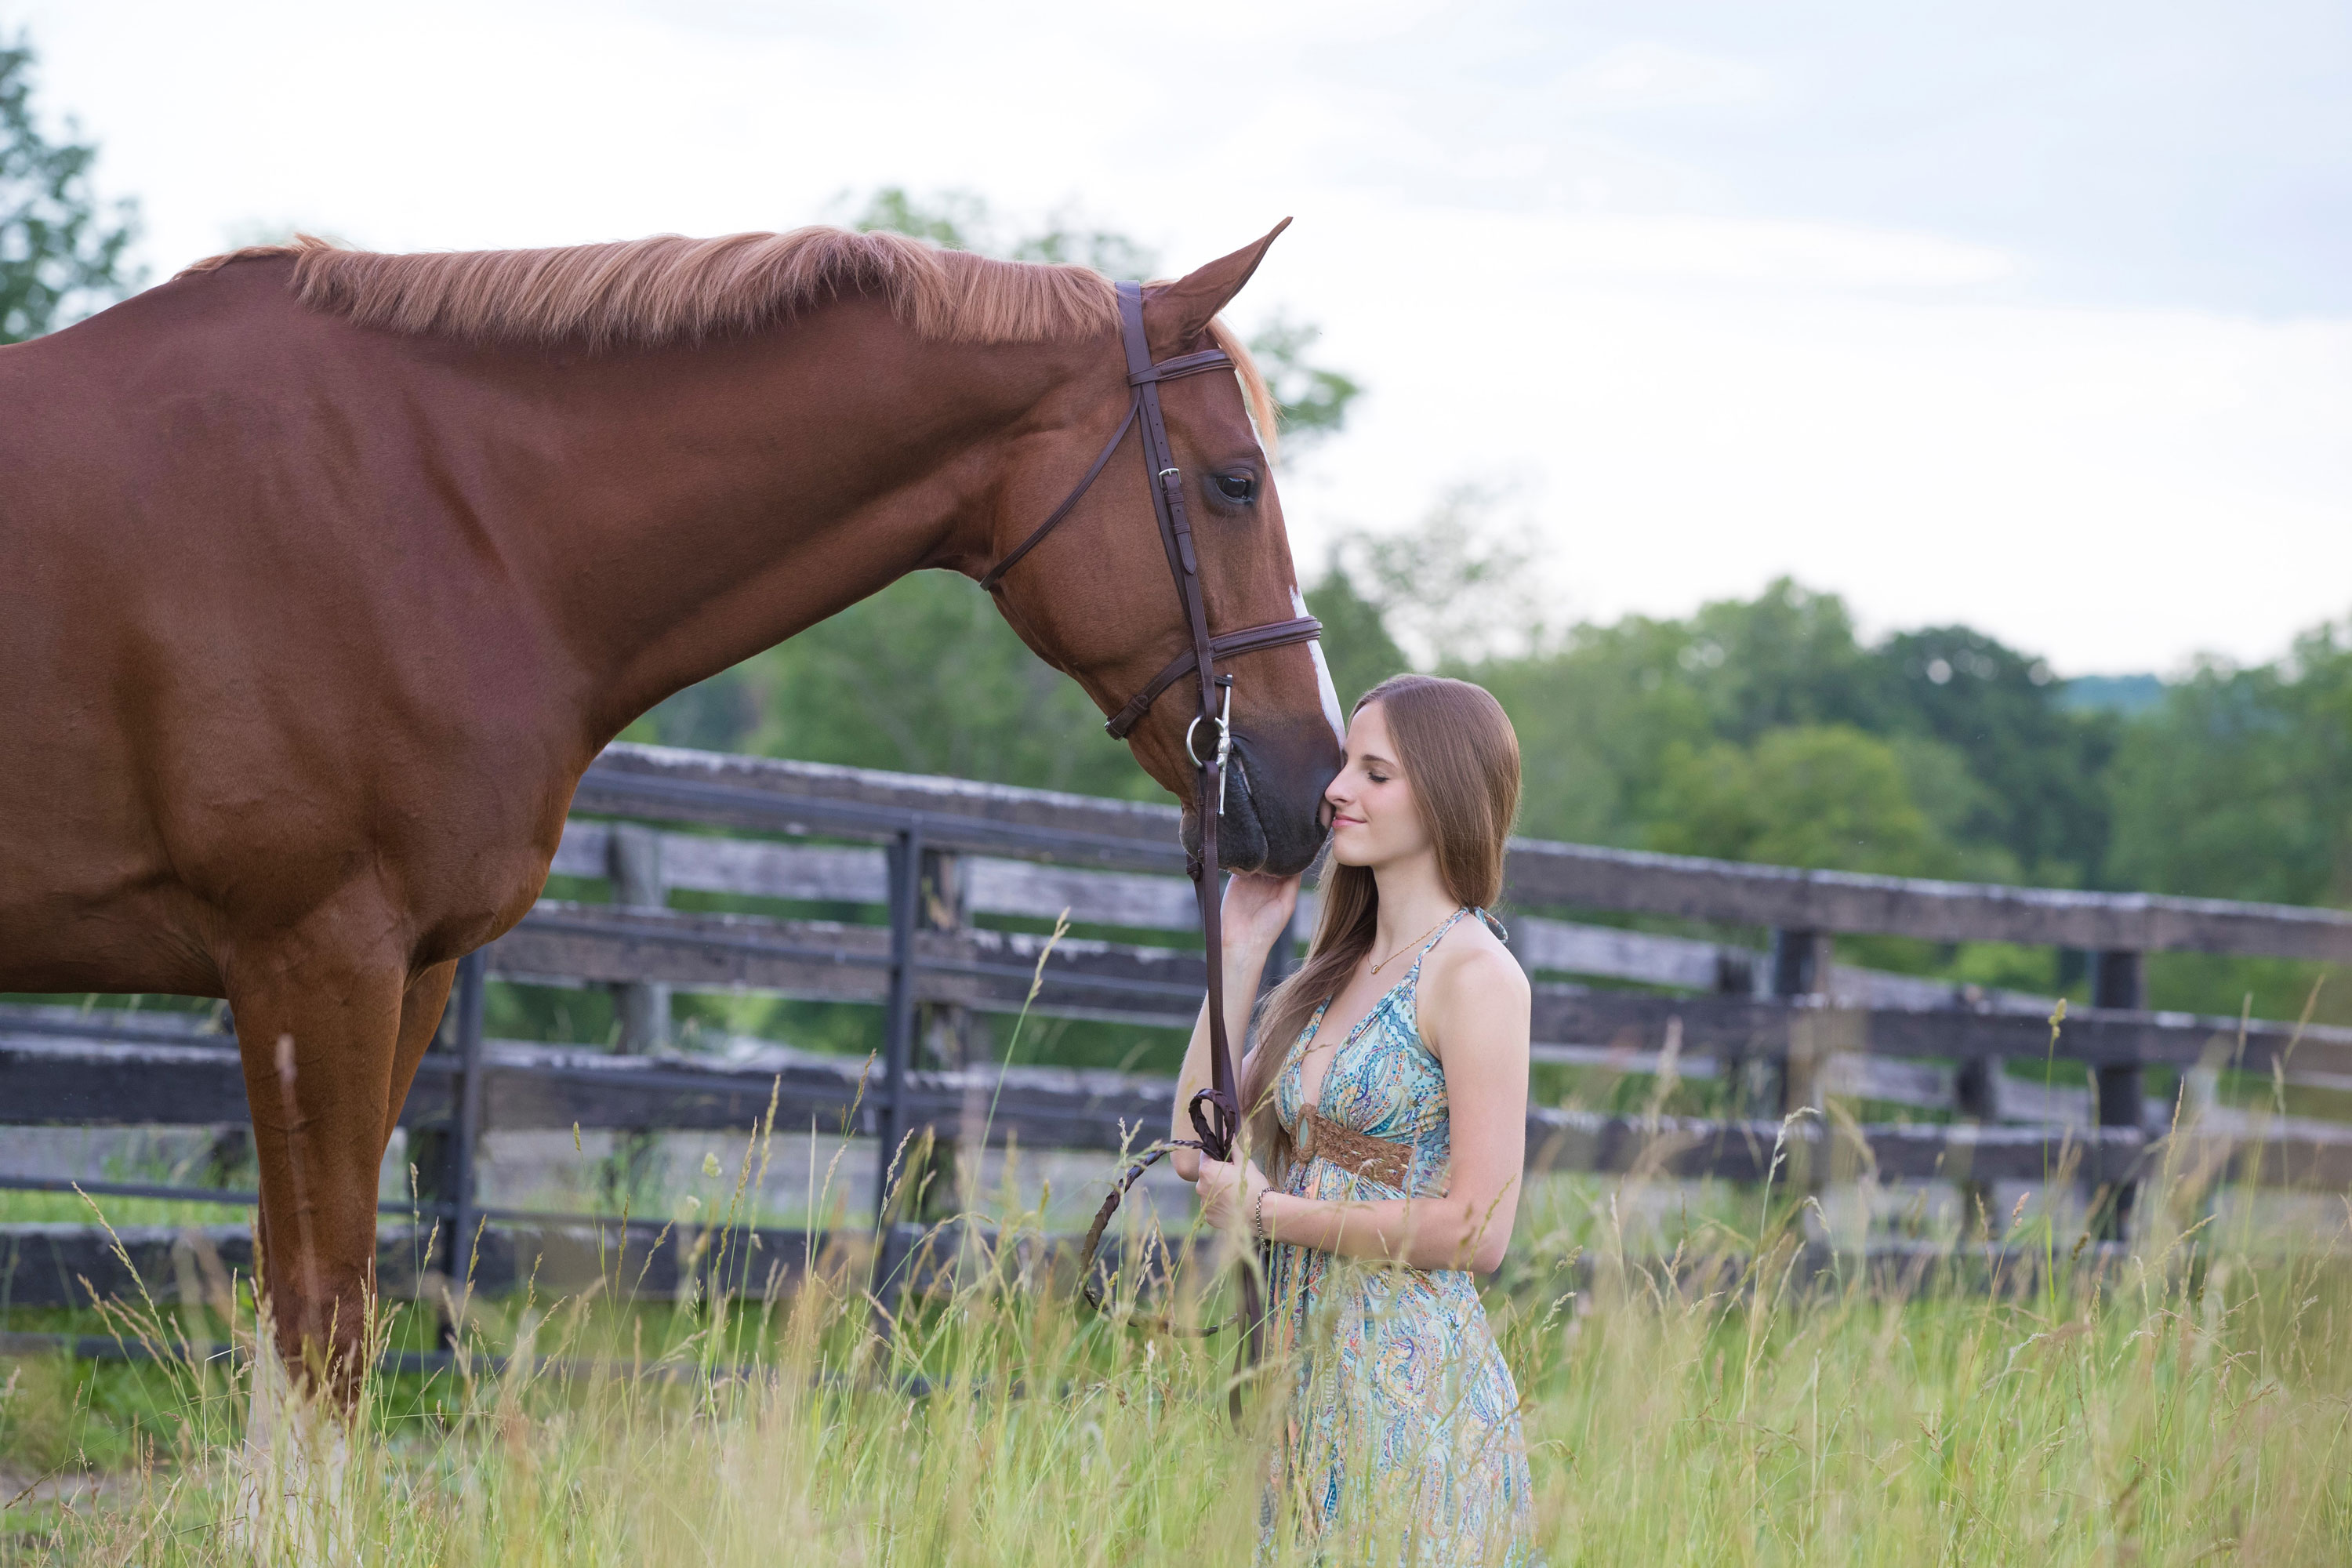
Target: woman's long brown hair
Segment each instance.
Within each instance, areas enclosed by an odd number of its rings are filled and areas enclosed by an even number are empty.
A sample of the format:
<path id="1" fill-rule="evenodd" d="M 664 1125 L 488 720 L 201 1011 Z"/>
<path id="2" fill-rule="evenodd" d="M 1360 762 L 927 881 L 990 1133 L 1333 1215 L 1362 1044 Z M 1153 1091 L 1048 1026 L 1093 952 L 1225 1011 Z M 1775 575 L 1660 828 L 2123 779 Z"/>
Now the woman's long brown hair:
<path id="1" fill-rule="evenodd" d="M 1520 785 L 1520 757 L 1515 731 L 1499 703 L 1484 688 L 1456 679 L 1406 673 L 1385 680 L 1359 700 L 1354 712 L 1378 703 L 1398 755 L 1393 760 L 1410 784 L 1418 813 L 1435 847 L 1439 873 L 1450 895 L 1464 906 L 1488 909 L 1501 894 L 1507 841 L 1516 816 Z M 1306 963 L 1268 994 L 1259 1011 L 1258 1047 L 1242 1084 L 1243 1104 L 1250 1109 L 1250 1140 L 1263 1168 L 1278 1183 L 1292 1156 L 1290 1143 L 1273 1110 L 1273 1086 L 1288 1051 L 1317 1006 L 1335 995 L 1372 947 L 1378 915 L 1378 887 L 1370 868 L 1333 864 L 1327 857 L 1320 880 L 1320 910 Z"/>

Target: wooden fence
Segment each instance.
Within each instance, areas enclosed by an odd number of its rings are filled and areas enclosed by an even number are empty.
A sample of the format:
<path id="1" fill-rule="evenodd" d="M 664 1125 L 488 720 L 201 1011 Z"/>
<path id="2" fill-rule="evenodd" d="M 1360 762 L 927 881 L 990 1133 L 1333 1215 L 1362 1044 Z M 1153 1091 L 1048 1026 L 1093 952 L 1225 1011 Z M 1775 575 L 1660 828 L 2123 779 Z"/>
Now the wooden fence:
<path id="1" fill-rule="evenodd" d="M 945 1139 L 1103 1151 L 1146 1141 L 1166 1122 L 1171 1085 L 1121 1074 L 992 1066 L 976 1047 L 975 1016 L 1016 1011 L 1035 981 L 1039 1015 L 1172 1026 L 1190 1025 L 1204 984 L 1173 808 L 856 769 L 616 744 L 585 775 L 553 870 L 610 883 L 610 903 L 543 901 L 513 931 L 465 964 L 440 1047 L 428 1054 L 400 1119 L 429 1147 L 422 1211 L 455 1236 L 520 1226 L 547 1239 L 589 1216 L 487 1209 L 476 1200 L 475 1159 L 487 1129 L 742 1130 L 778 1099 L 778 1126 L 837 1126 L 872 1141 L 879 1163 L 927 1127 Z M 1530 1109 L 1528 1146 L 1532 1168 L 1764 1180 L 1778 1147 L 1792 1179 L 1818 1184 L 1841 1172 L 1986 1183 L 2071 1169 L 2095 1190 L 2107 1234 L 2127 1230 L 2136 1184 L 2185 1151 L 2225 1181 L 2352 1188 L 2352 1125 L 2232 1113 L 2202 1091 L 2219 1067 L 2352 1089 L 2352 1030 L 2152 1012 L 2146 1007 L 2145 956 L 2172 950 L 2352 962 L 2352 913 L 2161 897 L 1977 886 L 1753 866 L 1555 843 L 1517 842 L 1507 875 L 1512 948 L 1533 974 L 1536 1058 L 1723 1080 L 1731 1114 L 1718 1121 Z M 186 1015 L 0 1007 L 0 1124 L 235 1125 L 247 1117 L 235 1044 Z M 2050 1090 L 2004 1074 L 2004 1059 L 2045 1056 L 2053 1001 L 1837 965 L 1831 940 L 1858 932 L 2078 948 L 2092 954 L 2093 1005 L 2067 1015 L 2054 1053 L 2087 1068 L 2088 1089 Z M 781 1050 L 726 1063 L 674 1052 L 665 1037 L 672 990 L 755 991 L 880 1007 L 875 1062 Z M 622 1039 L 614 1052 L 485 1040 L 485 983 L 614 986 Z M 79 1272 L 110 1270 L 98 1237 L 68 1227 L 0 1227 L 1 1295 L 43 1300 Z M 856 907 L 861 918 L 837 921 L 690 912 L 667 907 L 674 889 Z M 1769 931 L 1759 947 L 1644 932 L 1559 917 L 1601 910 Z M 1078 926 L 1167 939 L 1059 941 L 989 927 L 988 918 L 1066 914 Z M 1843 1100 L 1956 1113 L 1959 1120 L 1871 1121 L 1790 1113 Z M 121 1181 L 81 1184 L 92 1194 L 252 1201 L 249 1194 Z M 2195 1116 L 2145 1093 L 2149 1066 L 2180 1068 Z M 161 1232 L 134 1263 L 168 1279 Z M 0 1175 L 0 1188 L 62 1188 L 58 1179 Z M 536 1242 L 511 1235 L 491 1252 L 522 1255 Z"/>

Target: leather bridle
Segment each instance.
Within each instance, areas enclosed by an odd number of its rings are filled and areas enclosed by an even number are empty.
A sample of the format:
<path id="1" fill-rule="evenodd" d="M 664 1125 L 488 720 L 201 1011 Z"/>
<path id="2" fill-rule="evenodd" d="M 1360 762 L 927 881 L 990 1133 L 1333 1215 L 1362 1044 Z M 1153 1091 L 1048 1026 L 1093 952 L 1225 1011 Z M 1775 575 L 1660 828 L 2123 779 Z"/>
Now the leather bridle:
<path id="1" fill-rule="evenodd" d="M 1318 638 L 1321 624 L 1309 616 L 1211 635 L 1182 481 L 1167 434 L 1159 393 L 1162 382 L 1233 364 L 1230 354 L 1214 348 L 1153 363 L 1146 339 L 1141 285 L 1122 281 L 1117 289 L 1130 398 L 1127 416 L 1072 490 L 1043 522 L 982 577 L 980 585 L 995 593 L 1005 574 L 1068 517 L 1132 430 L 1139 428 L 1154 511 L 1192 646 L 1174 658 L 1106 722 L 1112 738 L 1124 740 L 1166 690 L 1189 676 L 1198 679 L 1198 708 L 1185 735 L 1185 752 L 1195 768 L 1199 847 L 1187 858 L 1206 948 L 1211 1086 L 1192 1095 L 1186 1109 L 1197 1138 L 1158 1142 L 1116 1182 L 1084 1242 L 1081 1293 L 1092 1308 L 1104 1310 L 1094 1261 L 1104 1230 L 1125 1192 L 1150 1164 L 1176 1147 L 1191 1147 L 1219 1162 L 1234 1159 L 1243 1121 L 1226 1021 L 1223 984 L 1217 832 L 1233 741 L 1230 701 L 1234 677 L 1217 674 L 1218 660 Z M 1256 1271 L 1244 1268 L 1242 1285 L 1246 1357 L 1255 1361 L 1261 1320 Z M 1214 733 L 1204 756 L 1196 740 L 1204 724 Z M 1241 1400 L 1237 1381 L 1230 1399 L 1237 1420 Z"/>

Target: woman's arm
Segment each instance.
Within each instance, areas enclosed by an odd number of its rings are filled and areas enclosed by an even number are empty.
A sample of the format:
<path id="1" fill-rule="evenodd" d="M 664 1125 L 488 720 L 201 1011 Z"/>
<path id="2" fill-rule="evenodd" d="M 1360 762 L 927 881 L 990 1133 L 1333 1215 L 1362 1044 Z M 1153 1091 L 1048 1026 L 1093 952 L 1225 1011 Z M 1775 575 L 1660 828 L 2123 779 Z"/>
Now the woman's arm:
<path id="1" fill-rule="evenodd" d="M 1237 872 L 1229 879 L 1221 907 L 1224 1011 L 1229 1040 L 1237 1043 L 1245 1037 L 1258 987 L 1275 942 L 1288 930 L 1300 879 Z M 1204 998 L 1181 1070 L 1171 1116 L 1171 1138 L 1192 1139 L 1194 1135 L 1187 1108 L 1193 1094 L 1212 1084 L 1208 1010 Z M 1176 1149 L 1169 1156 L 1173 1169 L 1186 1181 L 1196 1180 L 1202 1158 L 1196 1150 Z M 1247 1077 L 1247 1056 L 1236 1066 L 1236 1086 Z"/>
<path id="2" fill-rule="evenodd" d="M 1396 1261 L 1419 1268 L 1491 1271 L 1502 1263 L 1512 1231 L 1524 1159 L 1529 1028 L 1529 989 L 1524 973 L 1505 950 L 1481 946 L 1425 974 L 1419 1019 L 1445 1071 L 1453 1164 L 1446 1195 L 1350 1203 L 1303 1198 L 1265 1189 L 1265 1179 L 1253 1163 L 1239 1173 L 1228 1163 L 1202 1162 L 1199 1184 L 1204 1212 L 1213 1224 L 1245 1229 L 1260 1218 L 1269 1238 L 1353 1257 Z"/>

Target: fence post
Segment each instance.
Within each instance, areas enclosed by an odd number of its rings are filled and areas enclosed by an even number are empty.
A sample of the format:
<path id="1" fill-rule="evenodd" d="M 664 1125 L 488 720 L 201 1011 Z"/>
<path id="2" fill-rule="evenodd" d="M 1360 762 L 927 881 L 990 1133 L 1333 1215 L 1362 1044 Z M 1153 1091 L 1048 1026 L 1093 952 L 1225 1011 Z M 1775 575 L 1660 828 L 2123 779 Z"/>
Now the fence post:
<path id="1" fill-rule="evenodd" d="M 1717 994 L 1756 997 L 1769 994 L 1769 965 L 1760 971 L 1744 951 L 1726 946 L 1717 949 L 1714 989 Z M 1750 1053 L 1744 1044 L 1727 1045 L 1717 1060 L 1723 1086 L 1722 1114 L 1730 1120 L 1744 1117 L 1749 1112 Z"/>
<path id="2" fill-rule="evenodd" d="M 988 1058 L 986 1026 L 970 1008 L 952 1003 L 918 1004 L 915 1034 L 923 1067 L 967 1071 L 967 1083 L 955 1141 L 934 1138 L 926 1172 L 915 1179 L 922 1189 L 919 1218 L 944 1218 L 958 1202 L 976 1197 L 984 1150 L 980 1146 L 990 1099 L 971 1069 Z M 968 882 L 965 858 L 952 852 L 927 850 L 920 855 L 917 931 L 950 935 L 964 931 L 968 923 Z M 958 1160 L 967 1160 L 973 1193 L 963 1194 L 959 1179 Z"/>
<path id="3" fill-rule="evenodd" d="M 1955 1112 L 1958 1117 L 1979 1123 L 1997 1123 L 2003 1116 L 2002 1088 L 2004 1076 L 2001 1058 L 1978 1057 L 1963 1060 L 1957 1068 L 1953 1082 Z M 1981 1215 L 1989 1240 L 1999 1241 L 1990 1228 L 2000 1221 L 1993 1184 L 1970 1174 L 1958 1172 L 1955 1182 L 1963 1209 L 1960 1218 L 1963 1237 L 1971 1215 Z"/>
<path id="4" fill-rule="evenodd" d="M 1988 1056 L 1969 1058 L 1958 1064 L 1953 1079 L 1954 1110 L 1958 1117 L 1983 1124 L 1998 1123 L 2005 1117 L 2003 1058 Z M 1991 1226 L 2002 1222 L 1993 1184 L 1965 1173 L 1958 1173 L 1955 1181 L 1962 1208 L 1960 1221 L 1963 1237 L 1971 1214 L 1980 1216 L 1989 1243 L 2000 1239 L 1992 1234 Z M 2046 1193 L 2042 1194 L 2046 1213 L 2054 1214 Z"/>
<path id="5" fill-rule="evenodd" d="M 1826 992 L 1830 976 L 1832 940 L 1828 933 L 1802 929 L 1776 929 L 1772 934 L 1769 960 L 1769 994 L 1775 998 L 1792 1001 Z M 1788 1048 L 1778 1072 L 1778 1108 L 1783 1116 L 1807 1106 L 1818 1107 L 1819 1043 L 1804 1015 L 1794 1015 L 1788 1032 Z"/>
<path id="6" fill-rule="evenodd" d="M 1956 1070 L 1954 1080 L 1954 1101 L 1956 1112 L 1970 1121 L 1988 1123 L 2000 1121 L 2005 1113 L 2003 1095 L 2003 1058 L 1997 1057 L 1975 1057 L 1963 1061 Z"/>
<path id="7" fill-rule="evenodd" d="M 916 1029 L 916 934 L 919 911 L 922 847 L 919 828 L 909 827 L 900 831 L 887 851 L 891 969 L 886 1005 L 882 1081 L 877 1122 L 876 1224 L 877 1229 L 877 1296 L 887 1287 L 897 1267 L 897 1234 L 890 1192 L 891 1172 L 908 1128 L 904 1101 L 907 1074 L 911 1064 Z"/>
<path id="8" fill-rule="evenodd" d="M 965 930 L 969 917 L 967 879 L 963 857 L 951 852 L 927 849 L 921 853 L 916 927 L 919 931 L 952 935 Z M 920 1041 L 919 1059 L 927 1066 L 950 1069 L 966 1067 L 980 1052 L 975 1016 L 963 1005 L 947 1003 L 926 1003 L 918 1005 L 916 1037 Z"/>
<path id="9" fill-rule="evenodd" d="M 1758 1100 L 1766 1106 L 1776 1104 L 1770 1091 L 1777 1089 L 1777 1112 L 1784 1119 L 1805 1108 L 1821 1109 L 1820 1071 L 1827 1043 L 1826 1017 L 1819 1008 L 1787 1015 L 1785 1050 L 1777 1068 L 1777 1084 L 1769 1076 L 1755 1087 Z M 1775 929 L 1769 959 L 1770 995 L 1785 1001 L 1815 996 L 1828 990 L 1832 940 L 1828 933 L 1806 929 Z M 1824 1119 L 1815 1118 L 1811 1126 L 1796 1125 L 1788 1130 L 1790 1186 L 1817 1191 L 1826 1184 L 1829 1167 L 1829 1137 Z M 1758 1058 L 1770 1075 L 1771 1064 Z"/>
<path id="10" fill-rule="evenodd" d="M 1757 976 L 1752 956 L 1747 950 L 1727 945 L 1717 948 L 1713 992 L 1717 994 L 1752 997 L 1757 994 Z"/>
<path id="11" fill-rule="evenodd" d="M 2145 1089 L 2142 1065 L 2135 1055 L 2133 1060 L 2099 1065 L 2094 1072 L 2095 1121 L 2101 1127 L 2142 1127 Z M 2097 952 L 2093 961 L 2093 1006 L 2142 1012 L 2147 1001 L 2145 954 L 2137 951 L 2111 950 Z M 2099 1234 L 2103 1240 L 2127 1240 L 2138 1188 L 2136 1182 L 2119 1178 L 2113 1183 L 2112 1198 L 2100 1215 Z"/>
<path id="12" fill-rule="evenodd" d="M 484 1083 L 482 1068 L 486 988 L 487 950 L 478 949 L 459 960 L 457 979 L 457 1073 L 453 1089 L 453 1122 L 445 1147 L 441 1200 L 450 1206 L 446 1276 L 454 1300 L 464 1294 L 478 1223 L 476 1187 L 476 1154 L 481 1126 Z M 453 1312 L 444 1316 L 439 1331 L 444 1346 L 454 1346 L 460 1327 Z"/>
<path id="13" fill-rule="evenodd" d="M 666 909 L 667 890 L 662 872 L 661 832 L 641 824 L 615 823 L 610 832 L 607 867 L 616 906 L 635 909 Z M 614 986 L 619 1021 L 618 1050 L 626 1055 L 647 1055 L 668 1043 L 671 1030 L 671 985 L 656 982 L 627 982 Z"/>

